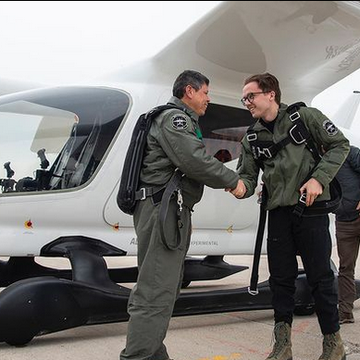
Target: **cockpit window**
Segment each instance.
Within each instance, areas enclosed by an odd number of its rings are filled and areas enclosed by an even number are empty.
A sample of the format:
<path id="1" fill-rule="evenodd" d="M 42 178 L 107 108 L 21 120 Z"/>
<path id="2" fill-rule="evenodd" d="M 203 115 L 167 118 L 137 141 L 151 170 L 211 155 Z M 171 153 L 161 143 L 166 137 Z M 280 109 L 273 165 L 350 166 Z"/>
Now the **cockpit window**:
<path id="1" fill-rule="evenodd" d="M 248 128 L 255 121 L 248 110 L 210 103 L 204 116 L 200 117 L 199 123 L 202 131 L 203 139 L 208 154 L 212 155 L 222 162 L 225 163 L 239 158 L 241 151 L 241 145 L 240 143 Z"/>
<path id="2" fill-rule="evenodd" d="M 86 88 L 71 87 L 65 88 L 47 89 L 15 94 L 0 98 L 0 125 L 2 130 L 0 134 L 0 166 L 3 165 L 4 176 L 0 176 L 1 193 L 6 194 L 12 193 L 57 190 L 76 188 L 91 179 L 106 153 L 129 107 L 129 99 L 126 94 L 116 90 L 99 88 Z"/>

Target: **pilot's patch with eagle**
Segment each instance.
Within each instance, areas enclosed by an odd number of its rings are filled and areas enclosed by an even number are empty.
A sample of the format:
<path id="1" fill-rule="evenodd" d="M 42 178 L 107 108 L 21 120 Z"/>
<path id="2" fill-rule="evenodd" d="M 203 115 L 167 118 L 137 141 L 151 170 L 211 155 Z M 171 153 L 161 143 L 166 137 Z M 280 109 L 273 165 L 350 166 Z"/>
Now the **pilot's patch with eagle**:
<path id="1" fill-rule="evenodd" d="M 326 119 L 323 123 L 323 127 L 329 136 L 335 136 L 338 132 L 339 131 L 338 129 L 332 121 L 328 119 Z"/>
<path id="2" fill-rule="evenodd" d="M 181 115 L 176 115 L 171 119 L 172 125 L 172 127 L 176 130 L 183 130 L 187 129 L 188 126 L 187 119 L 185 116 Z"/>

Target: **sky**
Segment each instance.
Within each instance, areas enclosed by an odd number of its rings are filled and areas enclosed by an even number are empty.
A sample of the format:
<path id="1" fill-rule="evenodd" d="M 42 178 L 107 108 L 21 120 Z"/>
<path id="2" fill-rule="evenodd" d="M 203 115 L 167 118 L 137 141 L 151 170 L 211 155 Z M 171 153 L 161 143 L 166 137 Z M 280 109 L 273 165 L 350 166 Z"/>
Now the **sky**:
<path id="1" fill-rule="evenodd" d="M 34 1 L 0 1 L 0 78 L 55 84 L 74 83 L 116 70 L 129 63 L 153 55 L 183 32 L 200 17 L 221 2 L 219 1 L 171 1 L 166 2 L 124 1 L 50 1 L 46 2 Z"/>
<path id="2" fill-rule="evenodd" d="M 34 1 L 0 1 L 0 78 L 54 85 L 70 84 L 89 80 L 114 71 L 130 63 L 150 56 L 156 53 L 184 31 L 203 15 L 220 3 L 220 1 L 171 1 L 166 2 L 154 1 L 150 2 L 140 1 L 91 1 L 86 2 L 76 1 L 50 1 L 46 2 Z M 314 100 L 313 105 L 318 107 L 330 117 L 344 104 L 351 95 L 353 90 L 360 90 L 360 71 L 329 89 Z"/>

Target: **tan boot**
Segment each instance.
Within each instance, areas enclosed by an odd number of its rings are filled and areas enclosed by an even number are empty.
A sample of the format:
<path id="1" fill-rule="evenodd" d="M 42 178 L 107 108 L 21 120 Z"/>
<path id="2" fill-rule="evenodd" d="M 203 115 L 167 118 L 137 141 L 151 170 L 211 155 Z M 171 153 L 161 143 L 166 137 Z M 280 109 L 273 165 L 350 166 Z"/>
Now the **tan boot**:
<path id="1" fill-rule="evenodd" d="M 339 323 L 340 325 L 345 324 L 350 324 L 355 322 L 354 317 L 352 312 L 342 312 L 340 309 L 339 311 Z"/>
<path id="2" fill-rule="evenodd" d="M 338 332 L 331 334 L 324 335 L 323 344 L 323 352 L 319 359 L 320 360 L 345 360 L 346 356 L 344 347 L 339 331 Z"/>
<path id="3" fill-rule="evenodd" d="M 275 343 L 272 351 L 266 359 L 267 360 L 292 360 L 291 339 L 291 328 L 289 324 L 285 322 L 280 322 L 275 324 L 274 333 L 275 339 Z"/>

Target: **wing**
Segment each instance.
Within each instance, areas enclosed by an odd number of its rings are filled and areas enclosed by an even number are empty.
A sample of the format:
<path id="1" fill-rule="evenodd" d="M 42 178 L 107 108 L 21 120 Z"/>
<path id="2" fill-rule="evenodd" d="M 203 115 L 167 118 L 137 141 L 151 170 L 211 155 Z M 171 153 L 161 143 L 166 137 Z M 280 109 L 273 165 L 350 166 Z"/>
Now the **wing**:
<path id="1" fill-rule="evenodd" d="M 210 78 L 212 89 L 227 94 L 241 94 L 243 80 L 253 73 L 271 72 L 279 78 L 283 94 L 283 101 L 289 103 L 301 100 L 309 104 L 315 95 L 359 68 L 360 64 L 360 2 L 334 1 L 271 1 L 243 1 L 233 2 L 229 1 L 220 4 L 160 52 L 154 58 L 136 65 L 139 81 L 151 81 L 171 84 L 178 73 L 187 68 L 199 70 Z M 127 70 L 122 73 L 121 79 L 125 78 Z"/>

